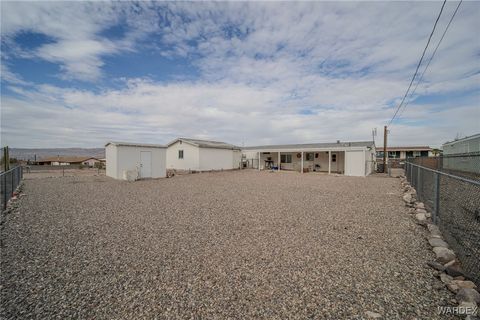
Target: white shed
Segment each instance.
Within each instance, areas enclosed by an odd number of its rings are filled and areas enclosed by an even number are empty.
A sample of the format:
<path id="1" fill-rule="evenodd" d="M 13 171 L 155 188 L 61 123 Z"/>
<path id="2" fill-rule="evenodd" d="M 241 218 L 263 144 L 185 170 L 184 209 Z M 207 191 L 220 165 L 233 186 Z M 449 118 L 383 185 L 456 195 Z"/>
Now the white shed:
<path id="1" fill-rule="evenodd" d="M 223 142 L 202 140 L 196 139 L 178 138 L 168 144 L 167 155 L 167 169 L 188 170 L 204 171 L 215 170 L 224 170 L 237 169 L 240 167 L 241 155 L 241 150 L 239 147 Z"/>
<path id="2" fill-rule="evenodd" d="M 110 142 L 105 145 L 106 151 L 106 175 L 115 179 L 132 180 L 148 178 L 159 178 L 166 177 L 166 153 L 167 147 L 162 145 L 145 144 L 118 142 Z"/>

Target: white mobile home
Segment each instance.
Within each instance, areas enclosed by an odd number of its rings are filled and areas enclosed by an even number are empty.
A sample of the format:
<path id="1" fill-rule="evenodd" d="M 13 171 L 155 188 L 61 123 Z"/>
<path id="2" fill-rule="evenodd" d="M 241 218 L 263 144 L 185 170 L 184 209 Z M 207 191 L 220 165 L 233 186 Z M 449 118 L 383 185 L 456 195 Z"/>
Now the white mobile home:
<path id="1" fill-rule="evenodd" d="M 337 143 L 292 144 L 290 145 L 274 145 L 247 147 L 242 149 L 243 157 L 242 161 L 249 163 L 246 165 L 261 170 L 267 169 L 305 172 L 315 172 L 338 173 L 350 176 L 366 176 L 372 173 L 374 169 L 375 153 L 375 146 L 373 141 L 359 142 L 343 142 L 337 141 Z"/>
<path id="2" fill-rule="evenodd" d="M 236 146 L 222 142 L 182 138 L 178 138 L 168 144 L 167 155 L 167 169 L 204 171 L 237 169 L 240 167 L 241 155 L 241 149 Z"/>
<path id="3" fill-rule="evenodd" d="M 119 142 L 110 142 L 105 145 L 106 151 L 106 175 L 115 179 L 132 180 L 148 178 L 159 178 L 166 177 L 166 146 L 149 144 L 143 144 Z"/>
<path id="4" fill-rule="evenodd" d="M 443 157 L 441 160 L 441 164 L 444 169 L 467 172 L 470 172 L 480 174 L 480 168 L 478 164 L 478 160 L 480 155 L 480 134 L 477 134 L 449 142 L 443 143 Z"/>
<path id="5" fill-rule="evenodd" d="M 443 151 L 443 155 L 447 156 L 451 155 L 470 154 L 474 153 L 479 155 L 480 151 L 480 133 L 460 139 L 449 142 L 444 143 L 442 147 Z"/>

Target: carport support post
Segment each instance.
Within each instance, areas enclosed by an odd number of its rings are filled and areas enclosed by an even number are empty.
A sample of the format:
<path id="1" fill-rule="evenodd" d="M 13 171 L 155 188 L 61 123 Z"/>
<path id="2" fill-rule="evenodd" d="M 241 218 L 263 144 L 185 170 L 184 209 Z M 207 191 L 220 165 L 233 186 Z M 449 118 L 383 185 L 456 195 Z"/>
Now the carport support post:
<path id="1" fill-rule="evenodd" d="M 304 167 L 303 158 L 304 153 L 302 150 L 301 155 L 301 171 L 302 175 L 304 171 Z"/>
<path id="2" fill-rule="evenodd" d="M 258 171 L 260 171 L 260 152 L 258 152 Z"/>
<path id="3" fill-rule="evenodd" d="M 328 154 L 328 174 L 331 174 L 331 152 L 329 149 Z"/>
<path id="4" fill-rule="evenodd" d="M 282 153 L 278 152 L 278 169 L 276 170 L 280 171 L 281 161 L 281 154 Z"/>

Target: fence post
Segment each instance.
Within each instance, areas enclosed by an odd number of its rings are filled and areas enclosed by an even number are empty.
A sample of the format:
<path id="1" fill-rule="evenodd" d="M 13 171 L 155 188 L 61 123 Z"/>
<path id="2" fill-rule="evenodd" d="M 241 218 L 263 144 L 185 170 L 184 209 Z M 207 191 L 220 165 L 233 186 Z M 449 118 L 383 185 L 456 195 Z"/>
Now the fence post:
<path id="1" fill-rule="evenodd" d="M 434 200 L 433 207 L 434 205 L 433 212 L 433 222 L 434 224 L 438 224 L 439 214 L 440 194 L 440 176 L 439 174 L 435 172 L 434 175 Z"/>
<path id="2" fill-rule="evenodd" d="M 417 198 L 421 200 L 420 193 L 421 193 L 422 183 L 421 177 L 422 173 L 422 169 L 423 168 L 419 167 L 416 169 L 418 170 L 417 173 L 418 177 L 417 178 L 417 185 L 416 189 L 417 193 Z"/>
<path id="3" fill-rule="evenodd" d="M 4 197 L 3 202 L 3 209 L 1 210 L 5 210 L 7 205 L 7 180 L 6 173 L 4 173 L 3 176 L 3 193 Z"/>
<path id="4" fill-rule="evenodd" d="M 11 186 L 10 199 L 13 196 L 14 186 L 15 181 L 14 176 L 15 170 L 14 170 L 12 171 L 11 172 L 11 182 L 12 182 Z"/>

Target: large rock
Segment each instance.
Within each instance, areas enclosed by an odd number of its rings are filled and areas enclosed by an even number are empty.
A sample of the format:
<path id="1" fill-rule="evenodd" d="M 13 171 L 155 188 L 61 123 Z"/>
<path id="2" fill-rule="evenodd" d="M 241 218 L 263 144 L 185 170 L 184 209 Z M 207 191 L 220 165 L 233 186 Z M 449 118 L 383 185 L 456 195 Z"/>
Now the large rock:
<path id="1" fill-rule="evenodd" d="M 453 280 L 450 282 L 456 285 L 460 288 L 475 289 L 477 288 L 476 284 L 471 281 Z"/>
<path id="2" fill-rule="evenodd" d="M 447 284 L 447 288 L 453 293 L 457 293 L 460 289 L 460 287 L 452 281 L 453 282 L 451 282 Z"/>
<path id="3" fill-rule="evenodd" d="M 425 221 L 426 219 L 426 217 L 424 213 L 416 213 L 415 216 L 418 221 Z"/>
<path id="4" fill-rule="evenodd" d="M 412 195 L 410 193 L 406 193 L 405 195 L 404 193 L 403 200 L 408 204 L 412 203 Z"/>
<path id="5" fill-rule="evenodd" d="M 460 263 L 456 259 L 449 262 L 444 265 L 445 269 L 445 272 L 449 275 L 453 277 L 464 276 Z"/>
<path id="6" fill-rule="evenodd" d="M 444 273 L 441 273 L 440 275 L 440 279 L 443 283 L 448 284 L 453 280 L 453 277 L 450 276 Z"/>
<path id="7" fill-rule="evenodd" d="M 436 256 L 436 261 L 437 261 L 444 264 L 449 262 L 455 259 L 455 253 L 451 250 L 447 248 L 441 247 L 434 247 L 433 250 L 435 252 Z"/>
<path id="8" fill-rule="evenodd" d="M 425 206 L 423 202 L 417 202 L 415 206 L 416 206 L 417 209 L 425 209 Z"/>
<path id="9" fill-rule="evenodd" d="M 416 212 L 419 213 L 424 213 L 424 214 L 428 212 L 424 209 L 418 208 L 416 208 Z"/>
<path id="10" fill-rule="evenodd" d="M 441 264 L 435 261 L 428 261 L 427 264 L 429 266 L 432 268 L 442 272 L 445 270 L 445 267 Z"/>
<path id="11" fill-rule="evenodd" d="M 466 288 L 461 288 L 458 292 L 456 296 L 456 300 L 460 302 L 471 302 L 480 303 L 480 293 L 475 290 L 476 289 Z"/>
<path id="12" fill-rule="evenodd" d="M 437 225 L 431 224 L 430 223 L 427 227 L 430 233 L 432 233 L 441 234 L 441 233 Z"/>
<path id="13" fill-rule="evenodd" d="M 443 247 L 447 248 L 448 246 L 448 244 L 443 240 L 439 238 L 438 238 L 433 237 L 428 240 L 431 246 L 434 247 Z"/>
<path id="14" fill-rule="evenodd" d="M 431 238 L 432 237 L 441 238 L 441 232 L 438 227 L 438 226 L 435 225 L 430 223 L 430 224 L 427 225 L 428 230 L 429 230 Z"/>
<path id="15" fill-rule="evenodd" d="M 382 317 L 382 315 L 378 313 L 370 311 L 366 311 L 366 315 L 368 319 L 381 319 Z"/>

